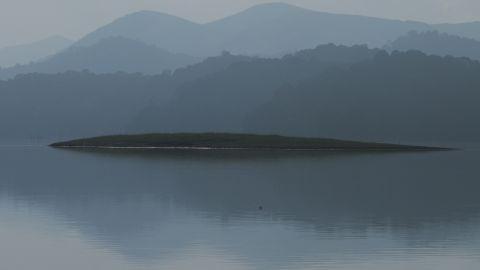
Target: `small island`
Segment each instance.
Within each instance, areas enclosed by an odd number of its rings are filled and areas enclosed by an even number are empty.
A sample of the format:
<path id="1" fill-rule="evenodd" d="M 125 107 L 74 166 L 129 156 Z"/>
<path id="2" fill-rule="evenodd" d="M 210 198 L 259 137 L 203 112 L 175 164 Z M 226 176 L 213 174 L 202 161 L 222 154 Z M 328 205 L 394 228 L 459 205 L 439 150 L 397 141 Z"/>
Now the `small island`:
<path id="1" fill-rule="evenodd" d="M 295 137 L 289 137 L 273 135 L 260 135 L 244 134 L 222 133 L 173 133 L 169 134 L 152 134 L 130 135 L 119 135 L 88 138 L 55 143 L 49 146 L 60 148 L 122 148 L 155 149 L 214 149 L 263 150 L 352 150 L 372 151 L 374 150 L 389 151 L 421 151 L 450 150 L 445 148 L 378 143 L 361 142 L 331 139 Z"/>

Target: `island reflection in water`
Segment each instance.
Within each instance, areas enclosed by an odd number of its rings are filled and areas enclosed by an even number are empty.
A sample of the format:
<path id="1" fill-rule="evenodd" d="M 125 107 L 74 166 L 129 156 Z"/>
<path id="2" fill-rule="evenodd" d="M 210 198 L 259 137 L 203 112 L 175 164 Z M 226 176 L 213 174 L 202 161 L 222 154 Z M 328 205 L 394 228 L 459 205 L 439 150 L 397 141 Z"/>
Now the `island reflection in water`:
<path id="1" fill-rule="evenodd" d="M 439 152 L 387 153 L 334 152 L 294 152 L 288 153 L 257 151 L 83 151 L 61 150 L 39 147 L 0 148 L 0 240 L 0 260 L 7 269 L 295 269 L 450 269 L 480 269 L 480 204 L 478 174 L 479 152 L 474 150 Z"/>

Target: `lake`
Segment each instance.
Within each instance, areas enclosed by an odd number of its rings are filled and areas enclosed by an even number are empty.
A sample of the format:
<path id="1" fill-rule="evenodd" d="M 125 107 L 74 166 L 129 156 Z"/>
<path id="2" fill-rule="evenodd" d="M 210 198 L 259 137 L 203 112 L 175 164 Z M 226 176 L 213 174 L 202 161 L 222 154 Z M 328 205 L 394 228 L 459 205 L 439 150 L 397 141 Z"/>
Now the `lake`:
<path id="1" fill-rule="evenodd" d="M 0 268 L 11 270 L 79 270 L 166 269 L 170 270 L 317 269 L 379 270 L 388 269 L 480 269 L 480 148 L 443 152 L 386 153 L 334 152 L 190 151 L 86 151 L 17 146 L 0 148 Z"/>

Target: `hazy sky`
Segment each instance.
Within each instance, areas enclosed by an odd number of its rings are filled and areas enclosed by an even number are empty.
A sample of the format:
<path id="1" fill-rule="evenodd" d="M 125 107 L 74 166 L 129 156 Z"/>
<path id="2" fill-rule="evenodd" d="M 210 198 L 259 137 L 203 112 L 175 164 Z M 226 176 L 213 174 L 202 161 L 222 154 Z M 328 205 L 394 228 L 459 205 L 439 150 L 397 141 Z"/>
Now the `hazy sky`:
<path id="1" fill-rule="evenodd" d="M 76 39 L 100 26 L 110 22 L 114 19 L 131 12 L 141 10 L 156 10 L 180 16 L 198 22 L 210 21 L 242 10 L 256 4 L 276 1 L 266 0 L 0 0 L 0 47 L 29 42 L 56 34 L 64 35 L 72 39 Z M 316 10 L 338 13 L 357 14 L 388 18 L 415 20 L 429 22 L 459 22 L 480 20 L 480 0 L 285 0 L 275 2 L 285 2 Z"/>

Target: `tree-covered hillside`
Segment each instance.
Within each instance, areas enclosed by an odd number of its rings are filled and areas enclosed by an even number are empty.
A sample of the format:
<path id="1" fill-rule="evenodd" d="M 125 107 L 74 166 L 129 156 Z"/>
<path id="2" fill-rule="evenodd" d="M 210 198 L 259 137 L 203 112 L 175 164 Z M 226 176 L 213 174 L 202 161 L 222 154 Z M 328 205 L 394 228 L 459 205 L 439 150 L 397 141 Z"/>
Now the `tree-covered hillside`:
<path id="1" fill-rule="evenodd" d="M 57 74 L 33 74 L 19 75 L 14 79 L 0 81 L 0 139 L 43 140 L 63 139 L 80 136 L 92 136 L 113 133 L 122 133 L 126 131 L 126 127 L 143 109 L 151 104 L 161 105 L 170 101 L 176 88 L 188 81 L 197 79 L 222 70 L 233 63 L 251 60 L 247 57 L 224 54 L 224 55 L 210 58 L 198 64 L 179 69 L 174 72 L 165 72 L 160 75 L 129 74 L 121 72 L 110 74 L 96 74 L 87 71 L 77 72 L 68 72 Z"/>
<path id="2" fill-rule="evenodd" d="M 88 72 L 70 72 L 53 75 L 32 74 L 19 76 L 14 79 L 0 82 L 0 138 L 22 138 L 30 139 L 45 138 L 51 141 L 80 137 L 87 137 L 111 134 L 157 132 L 228 132 L 273 133 L 283 135 L 308 136 L 373 141 L 397 142 L 451 140 L 478 140 L 480 133 L 477 123 L 479 114 L 480 63 L 464 58 L 432 56 L 416 51 L 390 53 L 361 46 L 350 47 L 330 45 L 324 45 L 277 59 L 253 58 L 225 53 L 192 66 L 154 76 L 122 73 L 98 75 Z"/>
<path id="3" fill-rule="evenodd" d="M 153 103 L 140 114 L 130 128 L 131 131 L 154 132 L 175 132 L 179 131 L 192 132 L 216 131 L 231 132 L 240 132 L 243 128 L 245 117 L 256 108 L 271 99 L 276 89 L 285 84 L 294 84 L 318 75 L 327 68 L 336 67 L 347 67 L 355 63 L 372 58 L 379 51 L 369 49 L 365 46 L 346 47 L 330 45 L 319 46 L 314 49 L 305 50 L 279 59 L 265 59 L 259 58 L 236 63 L 222 70 L 184 84 L 175 91 L 174 98 L 168 104 L 157 106 Z"/>
<path id="4" fill-rule="evenodd" d="M 420 52 L 408 52 L 380 53 L 372 60 L 357 64 L 348 69 L 332 69 L 317 77 L 295 86 L 285 86 L 277 92 L 274 98 L 251 115 L 245 123 L 248 131 L 294 135 L 310 135 L 341 138 L 398 141 L 418 140 L 427 141 L 452 140 L 474 141 L 480 138 L 479 116 L 480 112 L 478 105 L 480 101 L 480 63 L 463 58 L 428 56 Z"/>

